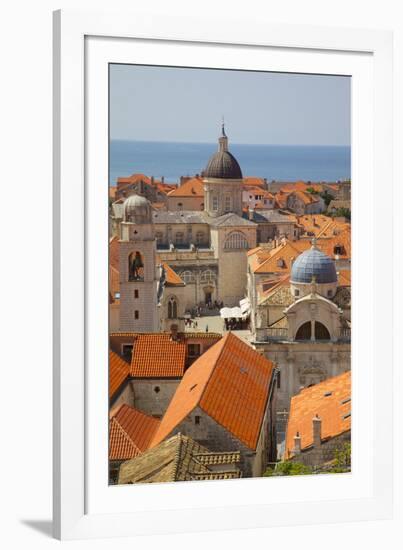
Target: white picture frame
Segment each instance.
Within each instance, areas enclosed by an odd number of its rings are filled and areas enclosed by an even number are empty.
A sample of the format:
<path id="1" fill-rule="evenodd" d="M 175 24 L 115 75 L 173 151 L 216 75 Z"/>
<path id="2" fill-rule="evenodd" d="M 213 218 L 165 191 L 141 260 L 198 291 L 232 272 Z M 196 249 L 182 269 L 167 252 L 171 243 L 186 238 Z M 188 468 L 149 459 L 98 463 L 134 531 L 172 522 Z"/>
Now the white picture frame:
<path id="1" fill-rule="evenodd" d="M 54 13 L 54 476 L 54 537 L 67 539 L 228 529 L 388 518 L 392 515 L 392 448 L 384 443 L 392 441 L 392 286 L 381 285 L 383 267 L 373 252 L 382 246 L 383 257 L 392 257 L 392 218 L 385 210 L 375 212 L 375 184 L 381 180 L 392 181 L 392 36 L 390 32 L 277 25 L 260 18 L 251 20 L 156 17 L 134 12 L 63 12 Z M 179 64 L 186 66 L 211 66 L 294 72 L 317 72 L 352 75 L 353 241 L 353 321 L 353 468 L 352 475 L 240 480 L 239 481 L 108 488 L 105 465 L 107 461 L 107 301 L 101 297 L 107 296 L 107 133 L 107 63 L 112 62 Z"/>

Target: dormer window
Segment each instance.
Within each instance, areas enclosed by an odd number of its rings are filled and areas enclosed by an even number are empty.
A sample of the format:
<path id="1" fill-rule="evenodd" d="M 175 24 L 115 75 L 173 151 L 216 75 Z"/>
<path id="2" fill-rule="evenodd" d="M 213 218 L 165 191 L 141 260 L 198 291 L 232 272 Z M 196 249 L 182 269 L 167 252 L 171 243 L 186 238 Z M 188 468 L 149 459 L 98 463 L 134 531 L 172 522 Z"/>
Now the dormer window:
<path id="1" fill-rule="evenodd" d="M 341 245 L 338 245 L 334 246 L 334 254 L 337 255 L 343 255 L 344 253 L 344 247 Z"/>
<path id="2" fill-rule="evenodd" d="M 283 258 L 279 258 L 277 261 L 277 267 L 284 268 L 285 266 L 285 262 Z"/>

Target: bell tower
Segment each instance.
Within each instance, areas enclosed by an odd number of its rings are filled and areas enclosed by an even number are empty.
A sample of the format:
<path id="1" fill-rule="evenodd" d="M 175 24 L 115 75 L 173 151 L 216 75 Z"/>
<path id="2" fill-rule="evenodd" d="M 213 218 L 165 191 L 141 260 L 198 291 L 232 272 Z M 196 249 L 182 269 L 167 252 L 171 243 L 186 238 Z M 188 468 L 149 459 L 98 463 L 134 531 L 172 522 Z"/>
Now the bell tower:
<path id="1" fill-rule="evenodd" d="M 120 331 L 153 332 L 159 330 L 158 297 L 159 269 L 156 265 L 156 244 L 151 205 L 146 198 L 138 195 L 132 195 L 123 203 L 123 219 L 120 229 L 121 233 L 120 246 Z"/>

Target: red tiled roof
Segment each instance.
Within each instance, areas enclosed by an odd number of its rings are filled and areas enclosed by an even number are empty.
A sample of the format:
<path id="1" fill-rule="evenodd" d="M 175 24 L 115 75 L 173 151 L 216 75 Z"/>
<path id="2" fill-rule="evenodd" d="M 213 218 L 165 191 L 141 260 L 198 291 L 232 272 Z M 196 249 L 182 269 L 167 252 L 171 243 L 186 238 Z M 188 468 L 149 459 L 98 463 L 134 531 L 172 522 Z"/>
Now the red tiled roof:
<path id="1" fill-rule="evenodd" d="M 263 178 L 255 177 L 244 177 L 243 180 L 243 184 L 246 186 L 256 186 L 260 187 L 264 186 L 264 180 Z"/>
<path id="2" fill-rule="evenodd" d="M 144 174 L 140 173 L 136 173 L 126 177 L 119 177 L 118 176 L 117 181 L 119 187 L 119 184 L 131 184 L 136 183 L 142 181 L 148 184 L 152 183 L 150 177 L 149 177 Z"/>
<path id="3" fill-rule="evenodd" d="M 326 380 L 311 387 L 303 389 L 300 393 L 291 398 L 291 402 L 286 435 L 286 442 L 285 459 L 292 457 L 294 446 L 294 438 L 298 432 L 301 439 L 301 449 L 305 449 L 313 445 L 313 429 L 312 420 L 317 414 L 322 421 L 322 427 L 321 432 L 322 440 L 334 437 L 350 430 L 351 426 L 351 415 L 347 415 L 351 410 L 351 370 Z"/>
<path id="4" fill-rule="evenodd" d="M 176 285 L 182 286 L 185 284 L 183 280 L 180 277 L 167 263 L 163 262 L 163 266 L 165 270 L 166 279 L 166 283 L 171 286 L 178 286 Z"/>
<path id="5" fill-rule="evenodd" d="M 204 189 L 202 179 L 197 177 L 195 177 L 188 180 L 184 183 L 168 193 L 169 197 L 204 197 Z"/>
<path id="6" fill-rule="evenodd" d="M 109 353 L 109 397 L 112 398 L 116 392 L 120 387 L 129 375 L 130 365 L 125 361 L 117 354 L 110 350 Z"/>
<path id="7" fill-rule="evenodd" d="M 187 370 L 172 399 L 150 446 L 154 447 L 171 434 L 174 430 L 191 412 L 197 406 L 251 449 L 256 448 L 266 408 L 273 371 L 273 364 L 232 333 L 228 333 L 207 351 Z"/>
<path id="8" fill-rule="evenodd" d="M 146 450 L 160 423 L 158 419 L 147 415 L 123 403 L 114 413 L 110 421 L 109 444 L 109 460 L 125 460 L 133 458 Z"/>
<path id="9" fill-rule="evenodd" d="M 170 333 L 149 333 L 145 334 L 138 334 L 135 342 L 130 370 L 130 376 L 140 378 L 177 378 L 182 377 L 185 371 L 186 349 L 186 341 L 182 335 L 178 334 L 177 340 L 173 340 Z"/>
<path id="10" fill-rule="evenodd" d="M 119 252 L 119 240 L 117 236 L 115 236 L 110 239 L 109 244 L 109 262 L 111 266 L 119 272 L 120 267 Z"/>

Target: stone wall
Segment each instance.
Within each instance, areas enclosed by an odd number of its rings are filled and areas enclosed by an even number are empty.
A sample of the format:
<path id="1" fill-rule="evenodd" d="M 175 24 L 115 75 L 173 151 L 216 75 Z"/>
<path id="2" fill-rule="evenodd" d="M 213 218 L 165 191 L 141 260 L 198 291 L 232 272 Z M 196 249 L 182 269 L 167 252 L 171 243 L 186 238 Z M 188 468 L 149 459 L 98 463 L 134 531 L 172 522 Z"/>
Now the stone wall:
<path id="1" fill-rule="evenodd" d="M 302 450 L 302 452 L 292 457 L 291 460 L 295 462 L 301 462 L 307 466 L 314 467 L 322 466 L 335 458 L 336 451 L 342 448 L 345 443 L 349 443 L 351 440 L 351 432 L 350 431 L 322 442 L 318 445 L 314 445 L 310 448 L 306 450 Z"/>
<path id="2" fill-rule="evenodd" d="M 132 383 L 134 391 L 134 406 L 139 410 L 151 416 L 162 417 L 166 410 L 180 382 L 180 379 L 132 379 Z"/>

